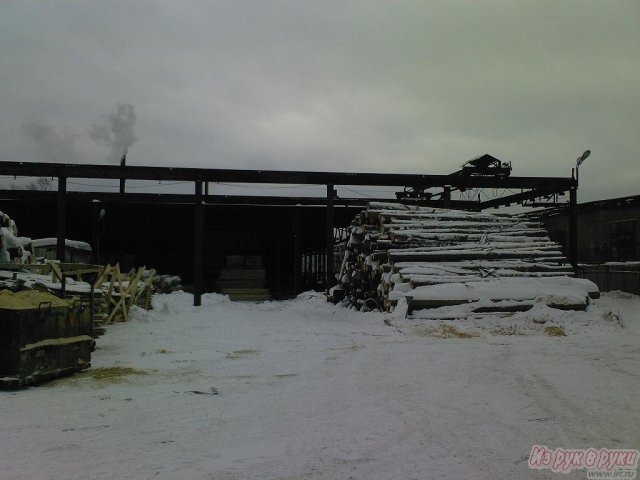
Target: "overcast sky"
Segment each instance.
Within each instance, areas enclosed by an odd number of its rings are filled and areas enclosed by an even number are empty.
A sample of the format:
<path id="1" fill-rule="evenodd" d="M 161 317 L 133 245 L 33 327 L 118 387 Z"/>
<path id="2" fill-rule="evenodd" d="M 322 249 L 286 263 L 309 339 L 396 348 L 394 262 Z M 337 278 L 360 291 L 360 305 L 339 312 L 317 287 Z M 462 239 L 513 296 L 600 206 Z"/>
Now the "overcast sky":
<path id="1" fill-rule="evenodd" d="M 99 163 L 114 162 L 113 145 L 99 134 L 120 106 L 132 105 L 136 120 L 127 163 L 138 165 L 448 174 L 466 160 L 487 152 L 513 164 L 513 175 L 569 176 L 576 159 L 587 148 L 594 152 L 581 168 L 580 201 L 640 193 L 640 4 L 639 0 L 431 1 L 266 1 L 5 1 L 0 2 L 0 160 Z"/>

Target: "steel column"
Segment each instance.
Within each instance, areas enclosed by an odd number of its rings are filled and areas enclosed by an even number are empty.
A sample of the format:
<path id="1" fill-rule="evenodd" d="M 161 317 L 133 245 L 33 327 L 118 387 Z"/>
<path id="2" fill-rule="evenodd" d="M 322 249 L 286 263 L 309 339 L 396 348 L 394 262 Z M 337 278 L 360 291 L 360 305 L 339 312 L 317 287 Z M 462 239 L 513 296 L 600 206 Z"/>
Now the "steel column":
<path id="1" fill-rule="evenodd" d="M 301 292 L 301 242 L 302 230 L 301 225 L 300 210 L 295 209 L 293 214 L 294 232 L 294 291 L 295 295 Z"/>
<path id="2" fill-rule="evenodd" d="M 325 288 L 328 289 L 334 286 L 335 282 L 334 267 L 334 196 L 335 194 L 334 185 L 328 183 L 327 188 L 327 197 L 326 220 L 326 267 Z"/>
<path id="3" fill-rule="evenodd" d="M 279 294 L 281 289 L 281 283 L 280 279 L 281 269 L 281 244 L 279 236 L 275 236 L 275 243 L 273 248 L 274 254 L 274 262 L 273 285 L 273 290 Z M 278 231 L 276 234 L 280 235 Z"/>
<path id="4" fill-rule="evenodd" d="M 204 240 L 204 209 L 202 191 L 202 181 L 196 181 L 195 186 L 194 221 L 194 270 L 193 274 L 194 282 L 194 306 L 201 306 L 201 296 L 203 292 L 203 280 L 204 258 L 203 252 Z"/>
<path id="5" fill-rule="evenodd" d="M 97 200 L 92 200 L 91 214 L 92 236 L 92 255 L 94 264 L 99 264 L 100 244 L 100 219 L 101 203 Z"/>
<path id="6" fill-rule="evenodd" d="M 451 187 L 449 186 L 444 186 L 442 194 L 443 208 L 451 208 Z"/>
<path id="7" fill-rule="evenodd" d="M 571 263 L 575 269 L 578 263 L 578 222 L 577 189 L 574 187 L 570 189 L 570 201 L 569 224 L 569 255 Z"/>
<path id="8" fill-rule="evenodd" d="M 66 177 L 59 177 L 58 180 L 57 207 L 57 247 L 56 252 L 57 259 L 61 262 L 65 262 L 65 258 L 66 218 L 66 201 L 67 179 Z"/>

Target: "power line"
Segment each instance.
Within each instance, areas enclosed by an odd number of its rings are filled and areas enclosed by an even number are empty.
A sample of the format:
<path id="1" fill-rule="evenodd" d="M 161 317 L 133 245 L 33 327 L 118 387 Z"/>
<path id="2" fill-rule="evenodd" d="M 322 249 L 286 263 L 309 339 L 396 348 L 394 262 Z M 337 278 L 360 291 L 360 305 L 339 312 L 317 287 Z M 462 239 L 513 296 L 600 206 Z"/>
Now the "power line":
<path id="1" fill-rule="evenodd" d="M 89 187 L 110 188 L 118 188 L 118 186 L 116 185 L 95 184 L 88 184 L 77 182 L 66 182 L 70 185 L 82 186 Z"/>
<path id="2" fill-rule="evenodd" d="M 355 190 L 353 190 L 343 186 L 339 186 L 337 187 L 351 192 L 354 193 L 361 195 L 368 198 L 376 198 L 372 196 L 371 196 Z"/>
<path id="3" fill-rule="evenodd" d="M 145 188 L 160 187 L 176 185 L 183 184 L 189 184 L 193 182 L 185 181 L 177 181 L 175 182 L 163 183 L 147 185 L 134 185 L 127 187 L 132 189 L 137 188 Z"/>
<path id="4" fill-rule="evenodd" d="M 127 185 L 127 189 L 153 188 L 169 186 L 181 184 L 192 183 L 187 181 L 178 181 L 174 182 L 143 185 Z M 77 182 L 68 182 L 68 184 L 72 185 L 89 187 L 112 188 L 119 188 L 119 185 L 97 184 L 92 184 Z"/>
<path id="5" fill-rule="evenodd" d="M 212 182 L 218 185 L 222 185 L 232 187 L 242 188 L 259 189 L 264 189 L 268 190 L 273 189 L 280 189 L 303 188 L 315 188 L 321 185 L 303 185 L 305 184 L 297 185 L 275 186 L 244 185 L 246 184 L 235 184 L 220 182 Z"/>

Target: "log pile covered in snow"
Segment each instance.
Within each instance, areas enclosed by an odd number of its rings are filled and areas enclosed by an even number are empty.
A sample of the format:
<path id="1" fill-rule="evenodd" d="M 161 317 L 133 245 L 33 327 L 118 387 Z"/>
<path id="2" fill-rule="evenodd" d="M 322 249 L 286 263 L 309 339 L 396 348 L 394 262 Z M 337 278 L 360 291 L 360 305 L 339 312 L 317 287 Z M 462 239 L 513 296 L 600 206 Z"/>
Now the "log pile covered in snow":
<path id="1" fill-rule="evenodd" d="M 508 312 L 527 310 L 536 302 L 544 302 L 548 307 L 584 310 L 592 297 L 599 296 L 597 286 L 588 280 L 574 278 L 573 270 L 557 243 L 551 241 L 542 226 L 523 217 L 431 208 L 391 203 L 373 202 L 353 220 L 340 271 L 339 284 L 329 291 L 330 299 L 335 302 L 343 301 L 362 310 L 405 308 L 411 314 L 429 317 L 429 310 L 465 304 L 469 313 Z"/>
<path id="2" fill-rule="evenodd" d="M 27 247 L 32 240 L 25 237 L 19 237 L 16 223 L 7 215 L 0 211 L 0 263 L 27 263 L 30 258 L 30 253 Z"/>

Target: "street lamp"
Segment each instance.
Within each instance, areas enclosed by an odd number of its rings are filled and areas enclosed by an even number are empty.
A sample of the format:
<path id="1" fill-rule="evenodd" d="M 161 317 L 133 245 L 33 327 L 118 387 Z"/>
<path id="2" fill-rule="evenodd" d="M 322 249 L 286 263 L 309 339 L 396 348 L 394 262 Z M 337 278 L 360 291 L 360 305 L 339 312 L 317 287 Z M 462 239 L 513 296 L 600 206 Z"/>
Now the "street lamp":
<path id="1" fill-rule="evenodd" d="M 577 193 L 579 173 L 579 167 L 584 161 L 591 154 L 591 150 L 587 150 L 576 160 L 576 181 L 575 185 L 570 188 L 569 224 L 569 253 L 571 263 L 576 270 L 578 266 L 578 216 Z"/>
<path id="2" fill-rule="evenodd" d="M 576 164 L 576 180 L 578 183 L 579 173 L 579 167 L 584 161 L 584 160 L 590 156 L 591 152 L 590 150 L 587 150 L 577 159 Z"/>

